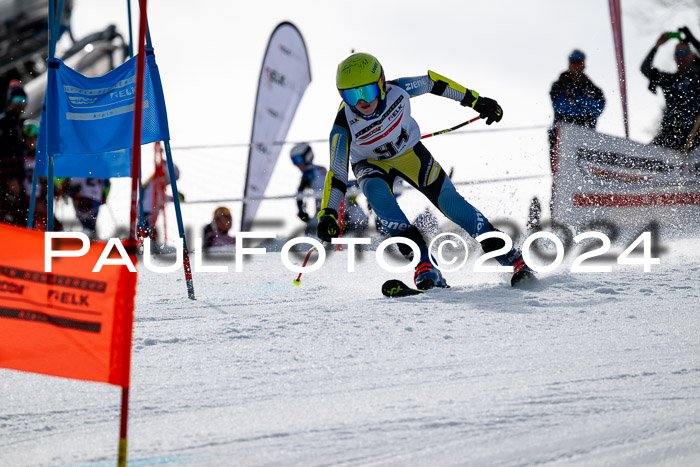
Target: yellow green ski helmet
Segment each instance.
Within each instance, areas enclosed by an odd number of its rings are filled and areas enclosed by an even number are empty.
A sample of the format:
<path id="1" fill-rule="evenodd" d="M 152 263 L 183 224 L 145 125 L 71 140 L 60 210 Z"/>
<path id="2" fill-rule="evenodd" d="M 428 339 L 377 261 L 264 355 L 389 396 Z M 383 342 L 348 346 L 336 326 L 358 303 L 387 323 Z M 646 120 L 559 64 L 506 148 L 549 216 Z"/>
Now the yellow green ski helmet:
<path id="1" fill-rule="evenodd" d="M 377 59 L 372 55 L 365 53 L 355 53 L 344 60 L 338 65 L 336 77 L 336 85 L 339 92 L 344 101 L 351 106 L 355 106 L 360 99 L 365 100 L 367 102 L 373 102 L 378 96 L 383 101 L 385 97 L 386 88 L 383 68 Z"/>

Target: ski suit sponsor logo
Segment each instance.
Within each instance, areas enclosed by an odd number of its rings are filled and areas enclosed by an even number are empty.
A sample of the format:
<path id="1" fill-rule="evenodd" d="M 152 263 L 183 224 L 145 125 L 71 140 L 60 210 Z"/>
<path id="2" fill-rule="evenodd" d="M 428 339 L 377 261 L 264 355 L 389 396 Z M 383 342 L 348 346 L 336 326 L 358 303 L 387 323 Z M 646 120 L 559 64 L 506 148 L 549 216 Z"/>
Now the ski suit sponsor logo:
<path id="1" fill-rule="evenodd" d="M 394 230 L 404 231 L 410 227 L 410 224 L 409 224 L 402 222 L 392 221 L 388 221 L 384 219 L 379 219 L 382 226 L 386 227 L 387 229 Z"/>
<path id="2" fill-rule="evenodd" d="M 390 134 L 398 125 L 402 118 L 405 107 L 403 103 L 404 96 L 400 95 L 398 99 L 383 113 L 379 120 L 364 128 L 356 133 L 354 133 L 359 145 L 366 145 L 374 143 Z M 377 137 L 374 138 L 375 134 L 382 130 L 385 123 L 393 122 L 391 121 L 396 120 L 390 127 Z M 372 140 L 367 141 L 370 137 L 374 137 Z"/>
<path id="3" fill-rule="evenodd" d="M 410 82 L 406 84 L 405 90 L 407 91 L 411 90 L 416 89 L 419 87 L 427 84 L 427 81 L 424 79 L 418 79 L 420 80 L 415 80 Z"/>
<path id="4" fill-rule="evenodd" d="M 360 133 L 361 133 L 364 135 L 358 139 L 365 139 L 380 131 L 382 129 L 379 122 L 377 122 L 377 123 L 370 126 L 359 132 L 356 136 L 357 138 Z"/>
<path id="5" fill-rule="evenodd" d="M 383 172 L 379 170 L 369 167 L 365 167 L 358 170 L 355 175 L 358 180 L 362 178 L 366 177 L 372 174 L 376 174 L 383 175 Z"/>
<path id="6" fill-rule="evenodd" d="M 482 213 L 477 210 L 476 213 L 477 223 L 476 228 L 477 226 L 477 232 L 481 233 L 483 228 L 484 228 L 486 222 L 482 214 Z"/>
<path id="7" fill-rule="evenodd" d="M 387 116 L 387 121 L 391 122 L 392 121 L 398 117 L 400 120 L 400 117 L 403 113 L 405 108 L 403 105 L 400 109 L 396 109 L 391 115 Z"/>
<path id="8" fill-rule="evenodd" d="M 401 118 L 400 118 L 390 126 L 386 131 L 375 138 L 369 141 L 361 142 L 358 144 L 363 145 L 369 145 L 377 142 L 386 137 L 398 126 L 401 121 Z"/>

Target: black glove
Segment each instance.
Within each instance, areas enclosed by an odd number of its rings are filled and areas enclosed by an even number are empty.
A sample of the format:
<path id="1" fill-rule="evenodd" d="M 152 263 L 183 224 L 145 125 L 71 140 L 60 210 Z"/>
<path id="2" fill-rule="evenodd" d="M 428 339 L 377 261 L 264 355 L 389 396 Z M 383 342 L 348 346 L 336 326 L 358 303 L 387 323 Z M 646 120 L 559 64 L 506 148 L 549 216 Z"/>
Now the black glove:
<path id="1" fill-rule="evenodd" d="M 486 119 L 486 124 L 491 125 L 494 121 L 498 122 L 502 119 L 503 111 L 499 104 L 493 99 L 483 96 L 479 96 L 473 106 L 474 109 L 478 112 L 480 117 Z"/>
<path id="2" fill-rule="evenodd" d="M 308 222 L 309 220 L 309 216 L 306 212 L 302 211 L 297 214 L 297 217 L 304 222 Z"/>
<path id="3" fill-rule="evenodd" d="M 330 243 L 332 238 L 338 237 L 340 230 L 337 221 L 338 212 L 333 209 L 327 208 L 320 211 L 318 215 L 317 235 L 320 240 Z"/>

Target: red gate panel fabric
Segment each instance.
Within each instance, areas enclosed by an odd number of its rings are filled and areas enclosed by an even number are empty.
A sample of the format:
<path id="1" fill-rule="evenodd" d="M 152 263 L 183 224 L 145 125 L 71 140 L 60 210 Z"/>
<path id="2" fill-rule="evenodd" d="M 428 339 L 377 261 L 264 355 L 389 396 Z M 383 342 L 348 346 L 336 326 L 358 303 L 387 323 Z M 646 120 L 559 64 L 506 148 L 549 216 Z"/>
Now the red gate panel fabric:
<path id="1" fill-rule="evenodd" d="M 53 258 L 51 273 L 45 273 L 44 232 L 0 224 L 0 367 L 75 379 L 108 383 L 124 387 L 129 386 L 131 344 L 137 273 L 128 271 L 126 265 L 105 265 L 99 273 L 92 271 L 105 246 L 106 242 L 92 242 L 88 253 L 81 257 Z M 54 240 L 53 249 L 79 250 L 82 244 L 80 240 Z M 131 260 L 135 265 L 135 256 Z"/>

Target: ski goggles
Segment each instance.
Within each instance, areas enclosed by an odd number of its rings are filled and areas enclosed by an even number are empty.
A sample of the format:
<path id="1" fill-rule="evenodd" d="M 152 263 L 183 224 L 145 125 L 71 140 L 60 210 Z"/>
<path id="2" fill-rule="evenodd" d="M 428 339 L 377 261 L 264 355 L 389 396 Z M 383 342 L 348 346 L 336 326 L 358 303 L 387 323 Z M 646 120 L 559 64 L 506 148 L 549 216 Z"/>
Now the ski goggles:
<path id="1" fill-rule="evenodd" d="M 11 101 L 13 104 L 18 103 L 26 103 L 27 101 L 27 100 L 26 96 L 17 95 L 19 96 L 14 96 L 11 100 Z"/>
<path id="2" fill-rule="evenodd" d="M 689 50 L 679 50 L 675 52 L 675 56 L 678 57 L 683 57 L 689 55 Z"/>
<path id="3" fill-rule="evenodd" d="M 360 99 L 368 103 L 373 102 L 380 94 L 379 83 L 372 83 L 366 85 L 354 88 L 339 90 L 340 93 L 344 101 L 351 106 L 356 106 Z"/>
<path id="4" fill-rule="evenodd" d="M 310 152 L 311 150 L 310 146 L 306 146 L 306 150 L 303 152 L 295 154 L 291 154 L 290 156 L 291 160 L 295 165 L 299 165 L 305 162 L 305 158 L 306 154 Z"/>

